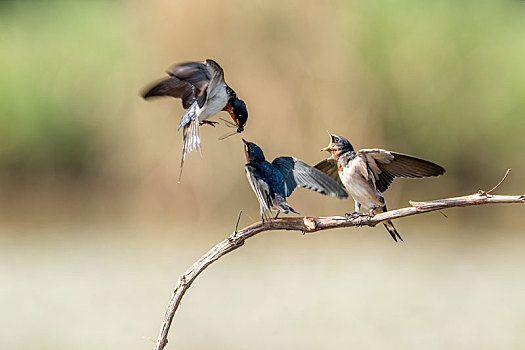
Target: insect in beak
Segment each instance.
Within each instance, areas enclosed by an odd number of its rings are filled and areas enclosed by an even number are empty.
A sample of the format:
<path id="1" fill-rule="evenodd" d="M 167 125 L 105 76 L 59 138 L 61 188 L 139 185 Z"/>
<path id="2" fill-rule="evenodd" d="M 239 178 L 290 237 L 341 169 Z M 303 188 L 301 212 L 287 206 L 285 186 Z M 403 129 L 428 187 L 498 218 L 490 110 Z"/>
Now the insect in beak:
<path id="1" fill-rule="evenodd" d="M 223 140 L 243 131 L 243 128 L 240 127 L 236 124 L 228 120 L 223 118 L 218 118 L 223 121 L 224 121 L 226 126 L 232 128 L 237 128 L 237 130 L 236 131 L 232 133 L 228 133 L 220 137 L 219 136 L 219 140 Z"/>
<path id="2" fill-rule="evenodd" d="M 219 136 L 219 140 L 223 140 L 232 136 L 236 135 L 238 133 L 236 130 L 235 132 L 229 133 L 224 135 L 220 137 Z"/>
<path id="3" fill-rule="evenodd" d="M 218 118 L 221 120 L 225 122 L 226 126 L 233 128 L 237 128 L 238 126 L 238 125 L 234 123 L 229 120 L 222 118 Z"/>

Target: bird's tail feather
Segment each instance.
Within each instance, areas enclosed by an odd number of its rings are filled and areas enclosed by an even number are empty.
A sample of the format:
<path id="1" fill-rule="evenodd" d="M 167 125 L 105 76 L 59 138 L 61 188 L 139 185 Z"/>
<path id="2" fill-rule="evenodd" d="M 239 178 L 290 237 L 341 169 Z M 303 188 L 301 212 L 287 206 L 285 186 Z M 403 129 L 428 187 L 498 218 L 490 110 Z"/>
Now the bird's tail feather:
<path id="1" fill-rule="evenodd" d="M 384 225 L 394 240 L 395 241 L 397 242 L 397 238 L 398 238 L 402 241 L 403 241 L 402 237 L 399 234 L 393 224 L 392 221 L 388 220 L 390 221 L 385 222 Z"/>
<path id="2" fill-rule="evenodd" d="M 399 234 L 393 224 L 390 220 L 383 223 L 383 224 L 392 237 L 397 243 L 399 237 L 399 241 L 403 241 L 402 237 Z M 380 213 L 386 212 L 387 210 L 386 204 L 381 207 L 382 206 L 378 207 L 374 210 L 374 215 Z M 384 200 L 383 198 L 383 202 L 384 204 Z"/>
<path id="3" fill-rule="evenodd" d="M 182 175 L 184 161 L 187 154 L 188 153 L 198 149 L 202 156 L 201 142 L 200 144 L 199 122 L 198 118 L 193 118 L 190 122 L 183 126 L 183 139 L 182 156 L 180 168 L 179 183 L 180 183 Z"/>
<path id="4" fill-rule="evenodd" d="M 193 120 L 197 118 L 196 110 L 197 108 L 197 102 L 194 102 L 187 110 L 183 116 L 182 116 L 178 129 L 179 130 L 183 127 L 187 125 Z"/>

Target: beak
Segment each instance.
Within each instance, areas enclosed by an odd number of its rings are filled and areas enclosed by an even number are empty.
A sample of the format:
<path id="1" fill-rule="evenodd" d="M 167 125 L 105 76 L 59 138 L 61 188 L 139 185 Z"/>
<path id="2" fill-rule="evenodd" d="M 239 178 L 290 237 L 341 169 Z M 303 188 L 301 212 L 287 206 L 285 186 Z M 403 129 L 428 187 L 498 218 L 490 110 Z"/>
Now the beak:
<path id="1" fill-rule="evenodd" d="M 247 141 L 243 138 L 242 139 L 243 143 L 246 145 L 247 145 Z"/>
<path id="2" fill-rule="evenodd" d="M 326 147 L 320 150 L 322 151 L 326 151 L 330 152 L 332 149 L 333 143 L 333 139 L 332 135 L 328 130 L 328 134 L 330 137 L 330 144 Z"/>

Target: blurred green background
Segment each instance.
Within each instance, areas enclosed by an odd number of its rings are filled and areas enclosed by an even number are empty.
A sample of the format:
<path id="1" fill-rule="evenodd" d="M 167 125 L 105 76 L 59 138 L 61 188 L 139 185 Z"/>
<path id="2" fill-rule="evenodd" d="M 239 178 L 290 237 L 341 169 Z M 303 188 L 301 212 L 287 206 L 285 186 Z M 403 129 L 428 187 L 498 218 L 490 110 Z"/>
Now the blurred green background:
<path id="1" fill-rule="evenodd" d="M 173 286 L 178 276 L 209 248 L 231 232 L 239 209 L 247 212 L 240 223 L 245 226 L 258 217 L 258 204 L 243 174 L 244 155 L 239 135 L 220 142 L 216 139 L 231 129 L 202 127 L 203 158 L 193 153 L 187 158 L 182 184 L 177 183 L 181 145 L 177 127 L 183 112 L 179 102 L 169 98 L 146 103 L 138 93 L 173 63 L 214 58 L 224 67 L 227 81 L 247 103 L 250 115 L 244 137 L 261 145 L 268 158 L 291 154 L 313 165 L 327 155 L 318 151 L 328 143 L 327 130 L 347 137 L 358 148 L 380 147 L 423 157 L 446 167 L 446 176 L 423 180 L 397 180 L 385 195 L 391 209 L 407 206 L 407 202 L 467 194 L 496 185 L 508 167 L 514 169 L 497 193 L 522 194 L 525 169 L 525 4 L 521 1 L 272 1 L 107 1 L 81 2 L 51 1 L 0 1 L 0 308 L 0 349 L 151 349 L 156 336 Z M 406 243 L 395 245 L 382 227 L 330 231 L 306 236 L 289 232 L 265 232 L 206 271 L 191 288 L 175 318 L 168 349 L 290 349 L 350 348 L 365 349 L 519 349 L 525 341 L 524 214 L 522 205 L 503 205 L 449 210 L 446 218 L 437 212 L 400 221 L 396 224 Z M 334 215 L 353 210 L 353 201 L 327 198 L 299 189 L 288 202 L 305 215 Z"/>

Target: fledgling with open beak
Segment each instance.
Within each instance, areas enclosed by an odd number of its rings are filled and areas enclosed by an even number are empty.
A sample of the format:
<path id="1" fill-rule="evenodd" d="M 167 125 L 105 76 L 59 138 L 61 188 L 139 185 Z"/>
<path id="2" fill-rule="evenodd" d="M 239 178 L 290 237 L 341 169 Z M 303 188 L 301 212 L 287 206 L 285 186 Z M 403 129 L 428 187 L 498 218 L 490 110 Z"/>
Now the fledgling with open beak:
<path id="1" fill-rule="evenodd" d="M 264 154 L 261 148 L 254 143 L 243 140 L 246 159 L 245 169 L 248 180 L 259 202 L 261 219 L 271 218 L 273 209 L 277 210 L 276 219 L 280 211 L 286 213 L 290 212 L 300 214 L 286 202 L 286 197 L 289 197 L 297 186 L 313 190 L 322 194 L 342 198 L 349 197 L 340 184 L 322 172 L 294 157 L 286 156 L 275 158 L 272 163 L 266 161 Z"/>
<path id="2" fill-rule="evenodd" d="M 321 151 L 327 151 L 331 154 L 329 158 L 318 163 L 315 167 L 341 183 L 352 197 L 355 203 L 355 212 L 346 215 L 356 218 L 361 208 L 368 211 L 370 216 L 387 211 L 385 200 L 381 193 L 385 191 L 396 177 L 421 178 L 445 174 L 445 168 L 426 160 L 411 156 L 380 149 L 364 149 L 356 151 L 346 138 L 329 133 L 331 143 Z M 394 240 L 397 242 L 397 238 L 402 239 L 391 221 L 386 221 L 384 225 Z"/>
<path id="3" fill-rule="evenodd" d="M 154 83 L 146 89 L 142 96 L 146 99 L 154 97 L 169 96 L 182 99 L 183 108 L 187 110 L 180 121 L 179 130 L 183 127 L 183 146 L 179 182 L 182 175 L 183 164 L 187 153 L 199 149 L 202 155 L 199 128 L 200 124 L 208 124 L 213 126 L 218 123 L 207 120 L 221 111 L 225 111 L 229 113 L 234 123 L 227 122 L 237 127 L 236 133 L 242 133 L 247 122 L 248 114 L 245 103 L 237 97 L 236 92 L 225 83 L 223 70 L 218 63 L 208 58 L 205 62 L 189 62 L 176 65 L 167 70 L 168 77 Z"/>

